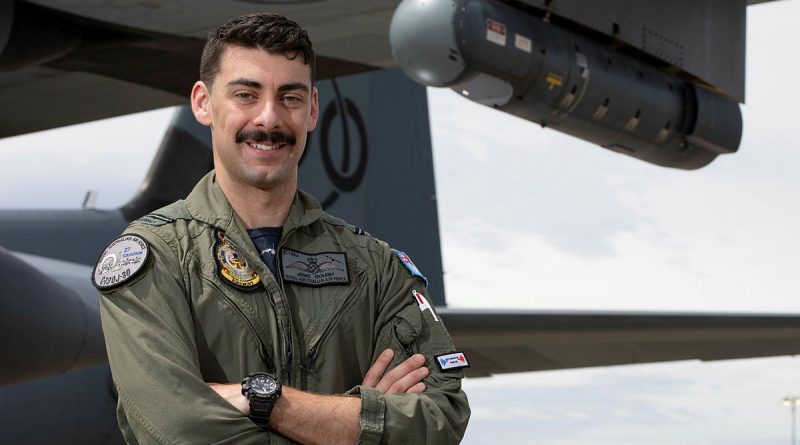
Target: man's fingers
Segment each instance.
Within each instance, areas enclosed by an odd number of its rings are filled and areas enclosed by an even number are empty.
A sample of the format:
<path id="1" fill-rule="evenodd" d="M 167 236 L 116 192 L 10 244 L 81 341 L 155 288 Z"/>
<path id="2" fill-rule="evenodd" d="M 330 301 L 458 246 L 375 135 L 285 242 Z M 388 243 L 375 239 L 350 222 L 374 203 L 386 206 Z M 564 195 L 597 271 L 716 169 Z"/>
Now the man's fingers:
<path id="1" fill-rule="evenodd" d="M 425 384 L 421 382 L 419 382 L 407 390 L 406 389 L 406 393 L 420 393 L 424 392 L 427 388 Z"/>
<path id="2" fill-rule="evenodd" d="M 400 393 L 404 393 L 419 383 L 429 374 L 429 370 L 425 367 L 421 367 L 410 372 L 392 384 L 386 393 L 389 394 Z"/>
<path id="3" fill-rule="evenodd" d="M 376 387 L 383 376 L 394 355 L 393 349 L 385 349 L 379 356 L 367 372 L 361 385 L 369 387 Z"/>
<path id="4" fill-rule="evenodd" d="M 416 393 L 425 391 L 426 387 L 421 381 L 430 373 L 425 366 L 425 357 L 420 354 L 416 354 L 406 360 L 388 372 L 386 371 L 394 356 L 394 351 L 390 349 L 386 349 L 379 356 L 367 372 L 362 382 L 362 385 L 374 388 L 383 393 L 399 393 L 412 392 Z"/>
<path id="5" fill-rule="evenodd" d="M 424 367 L 425 359 L 423 355 L 419 354 L 415 354 L 388 372 L 383 376 L 375 387 L 380 392 L 385 393 L 397 382 L 413 371 L 419 369 L 420 367 Z M 409 387 L 421 380 L 422 379 L 416 379 L 409 386 Z M 399 392 L 404 392 L 405 390 Z"/>

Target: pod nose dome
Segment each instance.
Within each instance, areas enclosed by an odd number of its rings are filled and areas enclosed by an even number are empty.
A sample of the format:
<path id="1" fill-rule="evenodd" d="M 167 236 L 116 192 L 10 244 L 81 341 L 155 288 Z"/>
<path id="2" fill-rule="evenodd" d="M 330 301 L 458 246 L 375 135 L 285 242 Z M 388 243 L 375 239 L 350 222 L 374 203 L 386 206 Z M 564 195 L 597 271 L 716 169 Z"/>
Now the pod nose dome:
<path id="1" fill-rule="evenodd" d="M 405 0 L 400 3 L 394 14 L 390 27 L 390 43 L 393 55 L 398 64 L 407 75 L 416 81 L 425 85 L 443 87 L 455 81 L 465 71 L 465 64 L 459 54 L 453 21 L 459 3 L 451 0 Z"/>

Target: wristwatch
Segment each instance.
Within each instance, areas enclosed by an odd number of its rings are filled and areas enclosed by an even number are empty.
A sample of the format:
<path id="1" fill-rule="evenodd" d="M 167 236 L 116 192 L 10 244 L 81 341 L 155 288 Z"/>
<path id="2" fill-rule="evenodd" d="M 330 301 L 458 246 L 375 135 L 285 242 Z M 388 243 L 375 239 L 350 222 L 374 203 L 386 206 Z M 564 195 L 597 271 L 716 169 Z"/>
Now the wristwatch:
<path id="1" fill-rule="evenodd" d="M 260 427 L 266 429 L 269 423 L 269 418 L 272 411 L 277 400 L 281 395 L 282 386 L 273 375 L 265 372 L 255 372 L 250 374 L 242 380 L 242 387 L 241 392 L 250 401 L 250 414 L 249 418 Z"/>

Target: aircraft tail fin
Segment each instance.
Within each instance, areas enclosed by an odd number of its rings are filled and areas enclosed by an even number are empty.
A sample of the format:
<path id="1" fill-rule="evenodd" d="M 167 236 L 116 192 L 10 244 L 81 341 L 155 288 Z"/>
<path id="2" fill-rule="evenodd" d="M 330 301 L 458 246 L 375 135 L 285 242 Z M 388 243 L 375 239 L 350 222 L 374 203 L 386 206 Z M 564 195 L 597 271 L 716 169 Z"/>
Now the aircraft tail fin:
<path id="1" fill-rule="evenodd" d="M 189 106 L 184 106 L 177 109 L 145 178 L 135 196 L 120 209 L 126 219 L 132 221 L 152 211 L 184 197 L 189 193 L 200 178 L 213 168 L 210 131 L 205 127 L 197 123 Z"/>

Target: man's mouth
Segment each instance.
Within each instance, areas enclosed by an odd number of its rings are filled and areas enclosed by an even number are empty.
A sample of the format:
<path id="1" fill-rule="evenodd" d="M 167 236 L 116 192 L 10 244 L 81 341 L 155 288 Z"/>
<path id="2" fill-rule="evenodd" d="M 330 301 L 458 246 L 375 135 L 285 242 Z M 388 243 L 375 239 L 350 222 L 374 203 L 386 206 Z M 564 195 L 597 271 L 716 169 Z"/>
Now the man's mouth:
<path id="1" fill-rule="evenodd" d="M 261 151 L 273 151 L 283 147 L 286 144 L 280 143 L 274 143 L 268 144 L 264 143 L 260 143 L 252 141 L 245 141 L 251 147 Z"/>

